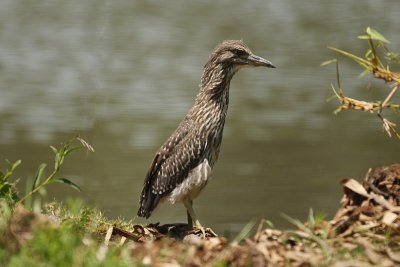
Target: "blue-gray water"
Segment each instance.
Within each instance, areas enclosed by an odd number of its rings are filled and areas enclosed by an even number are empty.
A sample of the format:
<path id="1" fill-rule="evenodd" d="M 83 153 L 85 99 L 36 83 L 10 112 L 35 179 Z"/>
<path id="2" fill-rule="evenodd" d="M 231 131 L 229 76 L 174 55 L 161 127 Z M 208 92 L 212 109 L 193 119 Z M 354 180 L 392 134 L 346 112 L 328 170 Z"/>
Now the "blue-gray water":
<path id="1" fill-rule="evenodd" d="M 333 215 L 341 196 L 339 182 L 342 177 L 362 178 L 369 167 L 398 161 L 398 141 L 385 137 L 376 116 L 360 112 L 343 112 L 336 116 L 331 113 L 338 103 L 325 101 L 333 95 L 330 84 L 335 82 L 334 66 L 320 67 L 320 63 L 335 56 L 326 46 L 334 46 L 360 54 L 366 51 L 366 43 L 355 38 L 368 26 L 375 28 L 391 40 L 392 50 L 399 51 L 400 6 L 398 1 L 294 1 L 167 1 L 49 1 L 1 0 L 0 9 L 0 169 L 5 170 L 4 159 L 22 159 L 22 165 L 17 173 L 23 179 L 34 174 L 40 162 L 52 160 L 52 153 L 48 146 L 55 145 L 78 134 L 88 140 L 97 151 L 93 154 L 74 154 L 66 163 L 62 174 L 82 186 L 84 192 L 79 194 L 61 184 L 49 187 L 49 198 L 64 199 L 69 196 L 78 196 L 97 206 L 110 217 L 134 218 L 138 207 L 138 199 L 144 177 L 156 151 L 177 125 L 191 105 L 197 92 L 202 68 L 214 46 L 225 39 L 243 39 L 256 54 L 272 61 L 278 69 L 244 69 L 231 82 L 231 99 L 220 158 L 215 169 L 214 178 L 194 205 L 202 223 L 215 229 L 236 231 L 252 219 L 263 217 L 272 220 L 278 227 L 287 225 L 280 212 L 304 220 L 309 208 Z M 366 99 L 383 98 L 387 88 L 377 81 L 367 90 L 369 78 L 357 78 L 361 70 L 356 63 L 343 59 L 341 63 L 342 85 L 350 96 Z M 186 214 L 182 204 L 175 207 L 163 204 L 148 221 L 161 223 L 184 221 Z"/>

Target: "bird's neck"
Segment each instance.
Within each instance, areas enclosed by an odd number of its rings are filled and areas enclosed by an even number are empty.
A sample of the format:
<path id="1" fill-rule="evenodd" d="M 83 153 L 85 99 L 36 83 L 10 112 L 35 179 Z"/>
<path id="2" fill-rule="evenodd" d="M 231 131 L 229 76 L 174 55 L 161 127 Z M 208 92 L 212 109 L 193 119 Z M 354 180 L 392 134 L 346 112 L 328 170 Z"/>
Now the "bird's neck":
<path id="1" fill-rule="evenodd" d="M 230 82 L 233 76 L 237 70 L 233 68 L 225 67 L 219 64 L 211 67 L 205 67 L 201 80 L 200 89 L 197 101 L 198 100 L 210 102 L 215 101 L 219 102 L 222 101 L 227 106 L 229 99 L 229 90 Z"/>
<path id="2" fill-rule="evenodd" d="M 203 74 L 201 81 L 200 90 L 196 98 L 195 105 L 189 113 L 189 117 L 200 124 L 204 122 L 208 121 L 210 114 L 214 119 L 212 120 L 216 122 L 220 121 L 223 127 L 229 103 L 229 88 L 231 79 L 236 71 L 227 68 L 217 67 L 219 66 L 211 68 L 205 68 Z"/>

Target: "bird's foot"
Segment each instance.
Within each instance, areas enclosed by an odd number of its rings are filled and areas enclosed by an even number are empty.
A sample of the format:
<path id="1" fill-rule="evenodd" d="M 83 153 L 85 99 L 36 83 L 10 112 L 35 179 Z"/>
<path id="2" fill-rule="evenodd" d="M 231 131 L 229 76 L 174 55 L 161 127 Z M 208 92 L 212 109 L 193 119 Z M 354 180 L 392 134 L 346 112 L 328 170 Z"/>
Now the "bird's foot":
<path id="1" fill-rule="evenodd" d="M 218 237 L 218 235 L 210 228 L 206 228 L 206 230 L 205 228 L 206 232 L 208 232 L 211 236 L 212 237 Z"/>
<path id="2" fill-rule="evenodd" d="M 206 235 L 205 230 L 202 226 L 198 220 L 196 220 L 195 223 L 196 228 L 200 230 L 202 233 L 203 239 L 206 239 Z"/>
<path id="3" fill-rule="evenodd" d="M 198 228 L 196 227 L 190 231 L 189 232 L 190 234 L 194 234 L 203 238 L 204 239 L 212 237 L 218 237 L 218 235 L 210 228 Z"/>
<path id="4" fill-rule="evenodd" d="M 217 237 L 218 235 L 210 228 L 204 228 L 197 220 L 195 223 L 195 227 L 189 232 L 192 233 L 196 235 L 201 235 L 203 239 L 206 239 L 208 237 Z"/>

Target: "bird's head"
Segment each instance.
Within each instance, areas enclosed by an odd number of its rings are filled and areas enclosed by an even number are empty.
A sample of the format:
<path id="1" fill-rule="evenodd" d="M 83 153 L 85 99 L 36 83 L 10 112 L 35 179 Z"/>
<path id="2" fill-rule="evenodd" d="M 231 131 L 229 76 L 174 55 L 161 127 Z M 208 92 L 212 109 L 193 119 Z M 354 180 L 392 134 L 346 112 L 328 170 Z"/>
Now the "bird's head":
<path id="1" fill-rule="evenodd" d="M 263 58 L 253 54 L 244 42 L 240 40 L 225 40 L 215 48 L 210 56 L 209 60 L 207 64 L 221 64 L 225 68 L 232 68 L 236 70 L 242 67 L 251 66 L 255 67 L 260 66 L 271 68 L 275 68 L 275 66 L 269 61 Z"/>
<path id="2" fill-rule="evenodd" d="M 241 68 L 246 67 L 257 67 L 259 66 L 271 68 L 275 68 L 275 66 L 269 61 L 253 54 L 244 42 L 240 40 L 225 40 L 214 49 L 205 65 L 200 87 L 201 87 L 201 92 L 207 92 L 207 94 L 215 95 L 219 96 L 224 91 L 229 88 L 229 83 L 234 74 Z"/>

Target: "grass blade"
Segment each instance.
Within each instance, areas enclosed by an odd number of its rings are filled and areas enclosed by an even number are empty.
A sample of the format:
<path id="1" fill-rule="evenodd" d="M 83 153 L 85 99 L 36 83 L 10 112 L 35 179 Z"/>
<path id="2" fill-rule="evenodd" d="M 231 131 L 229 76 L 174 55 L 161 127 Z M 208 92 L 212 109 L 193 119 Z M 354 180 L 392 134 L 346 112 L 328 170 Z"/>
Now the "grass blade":
<path id="1" fill-rule="evenodd" d="M 40 164 L 32 185 L 32 190 L 33 190 L 39 186 L 40 184 L 41 178 L 43 177 L 44 171 L 47 165 L 45 163 L 41 163 L 43 164 Z"/>
<path id="2" fill-rule="evenodd" d="M 76 184 L 68 179 L 64 178 L 55 178 L 50 181 L 52 182 L 56 182 L 66 184 L 78 191 L 80 192 L 82 191 L 80 187 Z"/>
<path id="3" fill-rule="evenodd" d="M 342 54 L 352 59 L 361 65 L 366 68 L 370 68 L 372 67 L 370 62 L 362 58 L 350 53 L 340 49 L 332 47 L 327 47 L 330 49 L 337 52 Z"/>
<path id="4" fill-rule="evenodd" d="M 324 66 L 328 65 L 332 63 L 337 62 L 337 59 L 335 58 L 330 60 L 325 61 L 320 64 L 321 67 Z"/>
<path id="5" fill-rule="evenodd" d="M 233 243 L 236 244 L 237 244 L 242 240 L 249 236 L 250 233 L 254 227 L 256 223 L 255 221 L 250 221 L 250 222 L 246 224 L 236 237 L 234 238 Z"/>
<path id="6" fill-rule="evenodd" d="M 368 27 L 366 31 L 366 32 L 370 37 L 372 39 L 376 40 L 389 44 L 390 42 L 381 34 L 377 31 L 369 27 Z"/>

